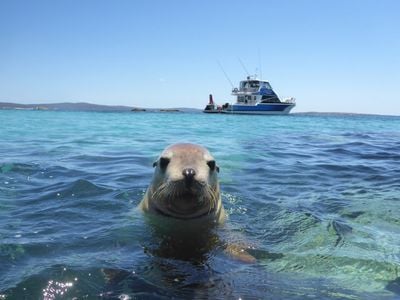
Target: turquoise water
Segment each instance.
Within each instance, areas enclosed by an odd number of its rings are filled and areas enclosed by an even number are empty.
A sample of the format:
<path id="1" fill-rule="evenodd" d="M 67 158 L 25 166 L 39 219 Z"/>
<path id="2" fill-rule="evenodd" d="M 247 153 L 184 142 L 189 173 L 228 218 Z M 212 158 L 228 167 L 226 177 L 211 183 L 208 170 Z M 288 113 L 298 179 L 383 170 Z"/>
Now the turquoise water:
<path id="1" fill-rule="evenodd" d="M 168 113 L 105 113 L 30 111 L 0 111 L 0 299 L 170 299 L 228 299 L 395 299 L 400 297 L 400 117 L 333 115 L 246 116 Z M 156 250 L 163 243 L 136 208 L 152 177 L 152 163 L 167 145 L 182 141 L 202 144 L 212 152 L 220 168 L 222 199 L 229 216 L 228 226 L 216 229 L 215 235 L 239 234 L 251 248 L 249 252 L 258 259 L 255 264 L 247 264 L 227 256 L 222 247 L 216 245 L 199 259 L 169 255 L 158 255 Z"/>

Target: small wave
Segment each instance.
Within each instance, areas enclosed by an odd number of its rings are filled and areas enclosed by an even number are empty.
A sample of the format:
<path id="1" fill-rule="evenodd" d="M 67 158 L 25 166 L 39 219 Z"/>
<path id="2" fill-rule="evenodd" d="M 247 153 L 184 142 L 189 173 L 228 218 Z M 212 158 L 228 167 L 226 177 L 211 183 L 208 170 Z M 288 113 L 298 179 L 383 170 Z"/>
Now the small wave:
<path id="1" fill-rule="evenodd" d="M 124 155 L 118 156 L 113 156 L 95 155 L 76 155 L 63 160 L 74 161 L 94 162 L 97 163 L 104 162 L 108 162 L 123 161 L 132 159 L 132 157 L 130 156 L 122 156 Z"/>
<path id="2" fill-rule="evenodd" d="M 38 164 L 34 164 L 16 163 L 4 163 L 0 165 L 0 173 L 15 173 L 24 175 L 28 176 L 37 173 L 40 169 Z"/>
<path id="3" fill-rule="evenodd" d="M 343 165 L 345 164 L 326 163 L 322 163 L 320 164 L 316 164 L 315 167 L 319 168 L 332 172 L 346 173 L 351 176 L 355 176 L 357 174 L 362 174 L 366 175 L 371 174 L 375 174 L 379 173 L 379 170 L 374 167 L 361 164 L 349 164 Z M 344 175 L 346 174 L 341 174 Z"/>
<path id="4" fill-rule="evenodd" d="M 72 182 L 58 181 L 52 184 L 44 184 L 48 182 L 46 179 L 45 183 L 41 182 L 34 187 L 25 185 L 24 184 L 23 195 L 27 195 L 20 197 L 20 201 L 25 201 L 27 205 L 39 205 L 43 204 L 43 201 L 52 200 L 59 200 L 73 198 L 78 198 L 80 199 L 92 197 L 96 197 L 112 193 L 114 191 L 113 189 L 96 184 L 84 179 L 79 179 Z M 37 195 L 33 198 L 32 195 Z"/>
<path id="5" fill-rule="evenodd" d="M 398 152 L 386 151 L 382 151 L 384 152 L 366 153 L 360 154 L 360 157 L 364 159 L 371 160 L 391 160 L 400 161 L 400 155 Z"/>
<path id="6" fill-rule="evenodd" d="M 83 197 L 91 197 L 106 194 L 112 192 L 113 190 L 108 188 L 97 185 L 87 180 L 83 179 L 78 179 L 59 192 L 64 194 L 71 195 L 82 198 Z"/>
<path id="7" fill-rule="evenodd" d="M 358 156 L 359 154 L 358 152 L 346 149 L 342 147 L 335 147 L 327 149 L 324 151 L 332 155 L 339 155 L 348 157 L 349 156 Z"/>
<path id="8" fill-rule="evenodd" d="M 126 155 L 126 153 L 111 153 L 114 155 L 91 155 L 85 154 L 68 157 L 63 159 L 62 161 L 69 162 L 79 162 L 79 164 L 83 163 L 87 164 L 104 165 L 104 163 L 109 164 L 120 164 L 133 165 L 145 163 L 150 161 L 148 156 L 139 155 L 139 154 Z"/>
<path id="9" fill-rule="evenodd" d="M 347 132 L 349 133 L 344 133 L 343 136 L 346 137 L 358 139 L 366 139 L 366 140 L 374 138 L 372 133 L 356 132 Z"/>
<path id="10" fill-rule="evenodd" d="M 283 258 L 275 262 L 269 260 L 269 268 L 277 268 L 281 272 L 292 272 L 301 273 L 305 276 L 325 276 L 328 278 L 335 278 L 343 287 L 352 289 L 356 285 L 359 291 L 368 292 L 373 292 L 379 289 L 385 288 L 386 282 L 391 282 L 398 279 L 398 264 L 368 258 L 357 258 L 345 255 L 335 254 L 337 255 L 324 255 L 318 254 L 318 248 L 301 255 L 293 253 L 283 253 Z"/>

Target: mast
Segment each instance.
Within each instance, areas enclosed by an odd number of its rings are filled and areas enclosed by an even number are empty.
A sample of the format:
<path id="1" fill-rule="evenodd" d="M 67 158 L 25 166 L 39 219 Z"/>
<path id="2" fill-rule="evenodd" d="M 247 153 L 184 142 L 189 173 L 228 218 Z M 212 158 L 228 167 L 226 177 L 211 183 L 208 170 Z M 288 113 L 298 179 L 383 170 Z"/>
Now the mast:
<path id="1" fill-rule="evenodd" d="M 234 86 L 232 82 L 228 76 L 224 69 L 219 61 L 217 61 L 218 64 L 222 71 L 225 76 L 225 77 L 228 81 L 230 84 L 233 90 Z"/>

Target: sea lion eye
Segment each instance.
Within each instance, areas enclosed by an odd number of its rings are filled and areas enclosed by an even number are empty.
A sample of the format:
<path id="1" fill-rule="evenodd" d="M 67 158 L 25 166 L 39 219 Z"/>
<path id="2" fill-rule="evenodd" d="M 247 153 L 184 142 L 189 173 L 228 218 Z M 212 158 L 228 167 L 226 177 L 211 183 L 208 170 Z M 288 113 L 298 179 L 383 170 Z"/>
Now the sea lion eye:
<path id="1" fill-rule="evenodd" d="M 210 170 L 214 171 L 215 169 L 218 173 L 219 172 L 219 168 L 220 167 L 216 166 L 216 164 L 215 160 L 210 160 L 212 161 L 208 161 L 207 164 L 209 166 Z"/>
<path id="2" fill-rule="evenodd" d="M 165 169 L 169 163 L 170 161 L 170 159 L 169 158 L 161 157 L 159 160 L 159 165 L 161 169 Z"/>

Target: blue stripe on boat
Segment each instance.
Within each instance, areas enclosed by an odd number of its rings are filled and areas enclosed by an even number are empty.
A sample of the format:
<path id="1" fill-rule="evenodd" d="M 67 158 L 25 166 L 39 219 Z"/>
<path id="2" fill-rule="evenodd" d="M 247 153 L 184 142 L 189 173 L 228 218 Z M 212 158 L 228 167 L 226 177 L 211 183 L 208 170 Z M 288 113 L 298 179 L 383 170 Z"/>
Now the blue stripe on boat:
<path id="1" fill-rule="evenodd" d="M 291 104 L 261 104 L 259 105 L 254 106 L 248 105 L 232 105 L 232 110 L 235 111 L 253 111 L 257 112 L 262 111 L 283 111 L 288 107 L 293 105 Z"/>

